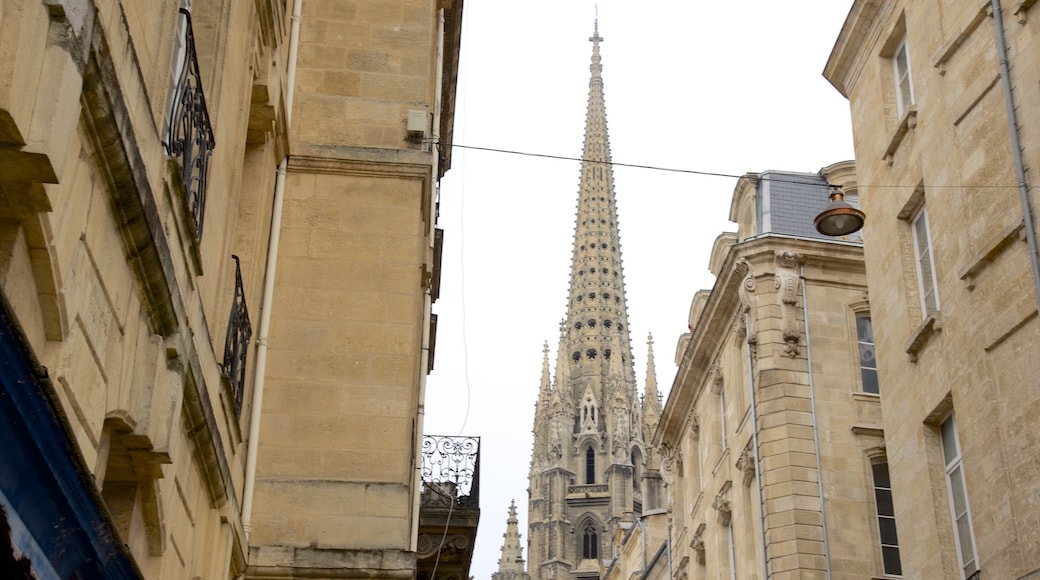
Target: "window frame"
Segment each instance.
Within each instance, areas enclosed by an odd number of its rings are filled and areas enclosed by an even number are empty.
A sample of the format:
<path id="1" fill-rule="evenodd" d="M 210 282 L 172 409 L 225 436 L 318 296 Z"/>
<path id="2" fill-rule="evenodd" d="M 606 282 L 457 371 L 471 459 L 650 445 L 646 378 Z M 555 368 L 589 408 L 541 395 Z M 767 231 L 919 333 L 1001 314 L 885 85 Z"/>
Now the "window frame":
<path id="1" fill-rule="evenodd" d="M 727 425 L 727 408 L 724 387 L 719 389 L 718 396 L 719 400 L 720 432 L 720 449 L 723 453 L 728 448 Z"/>
<path id="2" fill-rule="evenodd" d="M 902 118 L 915 103 L 912 73 L 912 66 L 907 43 L 907 38 L 905 33 L 896 46 L 892 54 L 892 69 L 898 117 Z M 902 83 L 905 79 L 908 94 L 904 95 Z M 900 64 L 901 56 L 905 64 L 905 69 L 901 70 Z"/>
<path id="3" fill-rule="evenodd" d="M 920 294 L 920 306 L 925 317 L 939 311 L 941 306 L 938 290 L 938 282 L 933 247 L 930 230 L 930 221 L 927 214 L 927 207 L 923 202 L 921 206 L 910 219 L 910 226 L 913 244 L 915 269 L 917 274 L 918 286 Z M 926 253 L 930 272 L 929 279 L 930 287 L 926 287 L 925 275 L 922 269 L 922 258 Z M 918 232 L 918 224 L 923 222 L 926 245 L 923 252 L 921 246 L 921 238 Z M 928 299 L 930 289 L 934 308 L 929 309 Z"/>
<path id="4" fill-rule="evenodd" d="M 869 394 L 880 395 L 880 384 L 879 380 L 876 343 L 873 332 L 871 315 L 869 311 L 854 312 L 854 322 L 855 326 L 857 363 L 860 370 L 860 391 Z M 862 354 L 862 347 L 867 344 L 873 349 L 873 367 L 864 366 L 864 362 Z M 860 330 L 860 319 L 866 320 L 866 324 L 869 325 L 870 338 L 869 342 L 862 340 Z M 870 370 L 873 374 L 873 382 L 875 389 L 872 391 L 867 389 L 866 371 Z"/>
<path id="5" fill-rule="evenodd" d="M 948 500 L 961 578 L 968 578 L 979 570 L 978 552 L 974 532 L 969 499 L 964 474 L 962 450 L 954 415 L 951 414 L 939 424 L 939 436 L 943 454 L 944 470 Z M 954 496 L 954 478 L 959 479 L 960 487 L 964 509 L 963 515 L 967 520 L 968 537 L 963 539 L 958 524 L 958 516 L 956 512 L 956 500 Z M 946 424 L 950 425 L 950 432 L 954 449 L 953 457 L 947 460 L 948 448 L 946 429 Z M 962 546 L 966 538 L 969 543 L 971 550 L 970 559 L 966 559 Z M 973 567 L 969 573 L 965 570 L 969 565 Z"/>
<path id="6" fill-rule="evenodd" d="M 891 475 L 889 471 L 887 458 L 882 458 L 871 463 L 871 476 L 874 493 L 874 505 L 878 528 L 878 537 L 883 574 L 887 576 L 902 576 L 901 558 L 896 519 L 894 509 L 891 515 L 881 513 L 879 493 L 888 493 L 888 504 L 893 504 L 891 481 Z M 882 530 L 882 520 L 892 520 L 893 531 L 896 535 L 895 544 L 886 544 L 884 538 Z M 888 568 L 885 553 L 886 548 L 895 550 L 897 569 L 892 571 Z M 888 480 L 888 487 L 878 484 L 877 470 L 880 466 L 884 466 L 885 475 Z"/>
<path id="7" fill-rule="evenodd" d="M 585 458 L 585 466 L 586 484 L 591 485 L 596 483 L 595 470 L 595 451 L 591 445 L 586 447 Z"/>
<path id="8" fill-rule="evenodd" d="M 583 527 L 582 536 L 582 553 L 581 551 L 582 560 L 597 560 L 599 548 L 599 535 L 595 524 L 591 522 L 587 522 Z"/>

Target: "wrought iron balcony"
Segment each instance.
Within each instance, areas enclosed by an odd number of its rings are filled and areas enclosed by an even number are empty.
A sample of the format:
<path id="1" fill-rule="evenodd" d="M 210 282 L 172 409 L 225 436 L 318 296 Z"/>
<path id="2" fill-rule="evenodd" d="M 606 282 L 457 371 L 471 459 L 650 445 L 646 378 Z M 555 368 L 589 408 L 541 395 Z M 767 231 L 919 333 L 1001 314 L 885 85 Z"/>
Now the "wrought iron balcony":
<path id="1" fill-rule="evenodd" d="M 478 507 L 479 493 L 479 437 L 425 435 L 423 439 L 422 452 L 422 491 L 424 504 L 433 505 L 443 503 L 446 507 L 451 500 L 457 507 Z"/>
<path id="2" fill-rule="evenodd" d="M 469 577 L 479 516 L 479 455 L 480 439 L 476 437 L 427 436 L 423 437 L 422 454 L 422 492 L 417 543 L 417 580 L 450 579 L 464 580 Z"/>
<path id="3" fill-rule="evenodd" d="M 222 368 L 223 372 L 229 378 L 234 399 L 236 413 L 240 413 L 242 405 L 246 371 L 246 362 L 249 342 L 252 333 L 241 275 L 239 257 L 231 255 L 235 262 L 235 283 L 234 296 L 227 330 Z"/>
<path id="4" fill-rule="evenodd" d="M 180 158 L 182 180 L 187 197 L 186 202 L 192 216 L 196 239 L 201 241 L 206 195 L 206 184 L 209 160 L 215 145 L 214 135 L 205 102 L 189 11 L 182 8 L 180 12 L 185 23 L 183 60 L 178 64 L 180 73 L 176 81 L 170 114 L 169 133 L 166 137 L 168 153 Z"/>

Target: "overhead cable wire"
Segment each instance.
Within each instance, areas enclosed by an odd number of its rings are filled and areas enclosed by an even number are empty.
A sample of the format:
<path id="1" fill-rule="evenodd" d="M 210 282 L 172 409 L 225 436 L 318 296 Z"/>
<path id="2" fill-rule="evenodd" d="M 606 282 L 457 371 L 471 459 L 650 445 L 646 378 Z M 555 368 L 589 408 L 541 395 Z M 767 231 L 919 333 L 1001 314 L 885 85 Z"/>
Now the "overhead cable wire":
<path id="1" fill-rule="evenodd" d="M 657 166 L 590 159 L 579 157 L 519 151 L 497 148 L 466 145 L 454 143 L 444 145 L 456 148 L 530 157 L 606 165 L 614 167 L 620 167 L 688 174 L 712 177 L 720 177 L 738 179 L 745 177 L 753 177 L 763 180 L 804 185 L 824 185 L 817 182 L 780 178 L 772 176 L 762 177 L 760 173 L 750 173 L 741 175 L 718 172 Z M 952 184 L 948 185 L 929 185 L 928 188 L 962 188 L 985 189 L 1015 189 L 1018 185 L 967 185 Z M 876 188 L 917 188 L 920 184 L 908 185 L 872 185 L 857 183 L 857 189 Z"/>

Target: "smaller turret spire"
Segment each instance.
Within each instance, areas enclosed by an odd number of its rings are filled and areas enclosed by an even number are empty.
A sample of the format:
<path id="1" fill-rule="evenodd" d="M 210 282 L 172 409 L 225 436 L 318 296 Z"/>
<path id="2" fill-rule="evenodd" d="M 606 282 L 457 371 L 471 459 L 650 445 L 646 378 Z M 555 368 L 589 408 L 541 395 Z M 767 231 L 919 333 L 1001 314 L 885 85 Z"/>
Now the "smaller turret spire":
<path id="1" fill-rule="evenodd" d="M 529 580 L 530 576 L 524 571 L 524 561 L 522 553 L 515 500 L 511 500 L 506 531 L 503 535 L 504 540 L 501 550 L 502 554 L 498 562 L 499 568 L 497 572 L 492 573 L 492 580 Z"/>
<path id="2" fill-rule="evenodd" d="M 647 341 L 648 348 L 647 359 L 646 381 L 644 390 L 643 411 L 643 416 L 644 430 L 647 438 L 651 438 L 659 422 L 661 414 L 661 402 L 657 387 L 652 334 L 649 334 Z"/>

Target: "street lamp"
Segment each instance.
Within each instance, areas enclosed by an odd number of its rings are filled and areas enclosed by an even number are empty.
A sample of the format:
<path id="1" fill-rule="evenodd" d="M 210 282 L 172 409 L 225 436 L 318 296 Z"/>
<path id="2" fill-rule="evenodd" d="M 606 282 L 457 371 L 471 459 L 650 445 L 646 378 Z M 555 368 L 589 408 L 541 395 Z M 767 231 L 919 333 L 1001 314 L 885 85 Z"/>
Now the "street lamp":
<path id="1" fill-rule="evenodd" d="M 848 235 L 858 231 L 863 227 L 865 220 L 865 215 L 862 211 L 845 201 L 844 194 L 839 186 L 831 186 L 830 202 L 827 206 L 814 220 L 814 224 L 818 232 L 826 236 L 837 237 Z"/>

